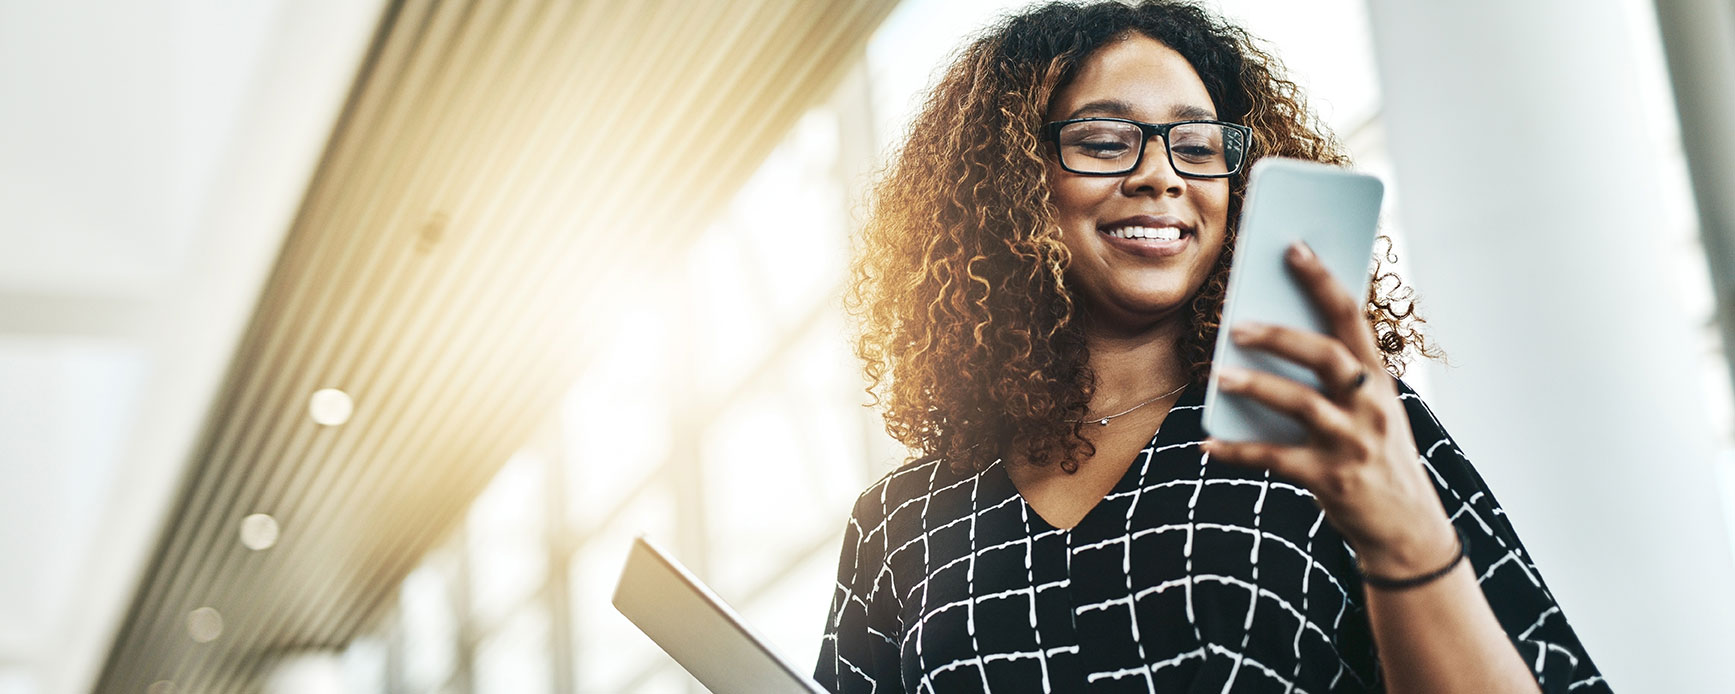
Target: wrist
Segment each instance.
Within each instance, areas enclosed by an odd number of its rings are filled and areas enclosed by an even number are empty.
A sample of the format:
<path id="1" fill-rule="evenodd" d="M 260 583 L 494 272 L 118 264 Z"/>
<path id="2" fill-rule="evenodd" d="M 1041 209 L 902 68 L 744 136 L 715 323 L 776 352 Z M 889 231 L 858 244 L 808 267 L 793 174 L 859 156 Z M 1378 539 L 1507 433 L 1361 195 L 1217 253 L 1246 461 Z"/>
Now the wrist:
<path id="1" fill-rule="evenodd" d="M 1409 533 L 1380 542 L 1356 546 L 1358 568 L 1366 575 L 1398 579 L 1419 576 L 1438 571 L 1455 560 L 1460 551 L 1460 537 L 1450 522 L 1441 517 L 1438 522 L 1430 523 Z"/>

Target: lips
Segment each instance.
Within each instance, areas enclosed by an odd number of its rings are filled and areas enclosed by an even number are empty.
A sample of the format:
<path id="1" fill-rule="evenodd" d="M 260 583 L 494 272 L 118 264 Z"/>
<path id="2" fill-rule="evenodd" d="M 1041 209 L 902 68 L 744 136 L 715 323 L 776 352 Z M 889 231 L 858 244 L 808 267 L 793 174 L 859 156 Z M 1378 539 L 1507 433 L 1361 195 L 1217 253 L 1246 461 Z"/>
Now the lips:
<path id="1" fill-rule="evenodd" d="M 1193 234 L 1193 228 L 1178 218 L 1170 215 L 1157 216 L 1143 215 L 1137 215 L 1099 226 L 1099 231 L 1110 234 L 1131 230 L 1161 230 L 1168 231 L 1170 236 L 1181 235 L 1181 236 Z"/>
<path id="2" fill-rule="evenodd" d="M 1099 226 L 1098 230 L 1110 246 L 1129 254 L 1144 257 L 1164 257 L 1176 255 L 1185 250 L 1194 234 L 1194 228 L 1173 216 L 1166 215 L 1160 216 L 1138 215 Z"/>

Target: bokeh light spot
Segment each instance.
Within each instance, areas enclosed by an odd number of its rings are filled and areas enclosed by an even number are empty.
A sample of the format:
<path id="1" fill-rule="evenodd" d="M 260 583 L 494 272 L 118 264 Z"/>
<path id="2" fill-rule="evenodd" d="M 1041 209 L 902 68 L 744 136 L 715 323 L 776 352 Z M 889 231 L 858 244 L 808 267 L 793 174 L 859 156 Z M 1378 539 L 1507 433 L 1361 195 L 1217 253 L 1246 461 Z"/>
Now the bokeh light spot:
<path id="1" fill-rule="evenodd" d="M 333 388 L 324 388 L 313 393 L 309 402 L 309 414 L 317 423 L 328 426 L 337 426 L 346 423 L 354 412 L 354 405 L 350 396 L 344 391 Z"/>
<path id="2" fill-rule="evenodd" d="M 187 619 L 187 626 L 189 634 L 193 640 L 199 643 L 209 643 L 220 636 L 224 628 L 222 616 L 216 609 L 209 607 L 200 607 L 189 613 Z"/>
<path id="3" fill-rule="evenodd" d="M 280 527 L 276 520 L 268 514 L 257 513 L 249 515 L 242 519 L 239 529 L 240 540 L 243 545 L 252 550 L 263 550 L 274 546 L 280 537 Z"/>

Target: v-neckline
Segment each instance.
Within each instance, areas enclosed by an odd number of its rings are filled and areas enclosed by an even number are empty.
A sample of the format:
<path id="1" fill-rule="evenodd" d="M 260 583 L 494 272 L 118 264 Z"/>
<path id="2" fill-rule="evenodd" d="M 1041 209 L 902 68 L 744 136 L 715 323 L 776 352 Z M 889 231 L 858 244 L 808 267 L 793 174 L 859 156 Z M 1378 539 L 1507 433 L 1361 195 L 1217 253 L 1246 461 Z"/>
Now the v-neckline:
<path id="1" fill-rule="evenodd" d="M 1190 384 L 1169 408 L 1160 424 L 1143 446 L 1136 450 L 1119 478 L 1111 488 L 1094 502 L 1075 524 L 1066 528 L 1060 528 L 1052 523 L 1032 506 L 1012 478 L 1009 466 L 1003 458 L 995 467 L 1000 468 L 1000 474 L 1031 522 L 1031 526 L 1044 532 L 1053 531 L 1070 534 L 1103 513 L 1102 509 L 1109 498 L 1131 490 L 1144 476 L 1148 466 L 1154 456 L 1165 431 L 1171 431 L 1177 409 L 1193 406 L 1187 403 L 1195 388 Z"/>

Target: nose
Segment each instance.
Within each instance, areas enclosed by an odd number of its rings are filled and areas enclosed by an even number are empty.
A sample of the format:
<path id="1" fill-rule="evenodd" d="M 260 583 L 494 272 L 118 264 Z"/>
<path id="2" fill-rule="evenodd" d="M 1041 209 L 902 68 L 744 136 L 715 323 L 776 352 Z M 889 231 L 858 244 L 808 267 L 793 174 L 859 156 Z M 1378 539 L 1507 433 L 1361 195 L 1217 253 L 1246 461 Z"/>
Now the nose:
<path id="1" fill-rule="evenodd" d="M 1127 196 L 1148 195 L 1165 195 L 1178 198 L 1186 186 L 1186 179 L 1173 168 L 1163 137 L 1152 137 L 1146 144 L 1144 154 L 1138 168 L 1127 174 L 1123 180 L 1123 191 Z"/>

